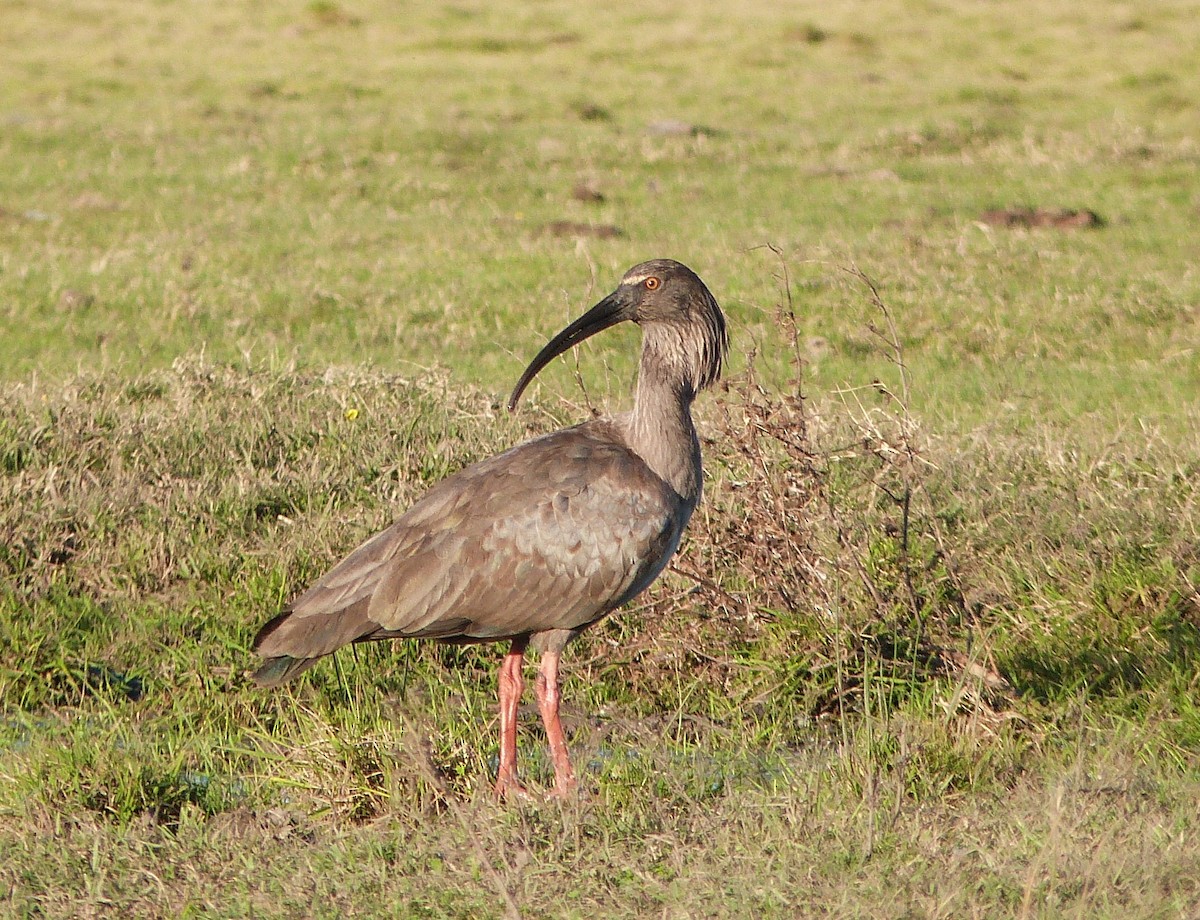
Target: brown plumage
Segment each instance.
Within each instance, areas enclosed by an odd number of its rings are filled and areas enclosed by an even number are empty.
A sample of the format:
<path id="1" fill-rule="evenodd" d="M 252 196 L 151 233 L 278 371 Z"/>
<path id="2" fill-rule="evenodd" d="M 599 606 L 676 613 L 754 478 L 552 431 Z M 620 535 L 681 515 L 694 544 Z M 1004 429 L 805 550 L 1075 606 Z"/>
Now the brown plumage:
<path id="1" fill-rule="evenodd" d="M 700 449 L 689 411 L 696 393 L 718 379 L 727 347 L 724 315 L 703 282 L 686 266 L 670 260 L 652 260 L 629 269 L 616 290 L 556 336 L 533 360 L 512 392 L 510 411 L 531 379 L 556 356 L 591 335 L 627 319 L 643 327 L 643 348 L 633 411 L 543 435 L 465 469 L 437 484 L 392 526 L 363 544 L 260 630 L 253 647 L 266 660 L 253 675 L 261 686 L 275 686 L 307 670 L 321 657 L 349 643 L 392 638 L 426 638 L 454 642 L 511 641 L 499 675 L 501 745 L 497 793 L 523 791 L 516 774 L 516 712 L 523 684 L 520 667 L 530 641 L 543 652 L 536 690 L 555 769 L 557 791 L 564 795 L 576 785 L 558 715 L 558 666 L 562 649 L 580 632 L 641 592 L 667 566 L 701 493 Z"/>

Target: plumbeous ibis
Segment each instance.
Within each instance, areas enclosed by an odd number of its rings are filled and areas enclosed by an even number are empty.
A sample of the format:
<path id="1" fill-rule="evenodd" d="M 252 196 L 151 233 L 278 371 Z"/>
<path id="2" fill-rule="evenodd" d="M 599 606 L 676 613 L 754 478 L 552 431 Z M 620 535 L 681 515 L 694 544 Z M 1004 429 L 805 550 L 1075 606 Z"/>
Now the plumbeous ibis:
<path id="1" fill-rule="evenodd" d="M 291 679 L 347 643 L 399 638 L 421 638 L 460 643 L 503 641 L 511 643 L 499 671 L 500 752 L 496 793 L 523 793 L 516 768 L 516 722 L 525 650 L 531 645 L 542 653 L 535 687 L 560 795 L 572 792 L 576 783 L 559 717 L 559 664 L 562 650 L 576 635 L 643 591 L 666 567 L 701 496 L 701 450 L 690 412 L 695 395 L 718 379 L 728 346 L 725 318 L 716 300 L 697 274 L 679 262 L 658 258 L 632 267 L 613 292 L 560 332 L 536 356 L 516 384 L 508 405 L 511 412 L 532 378 L 556 356 L 602 330 L 629 319 L 643 328 L 643 341 L 633 411 L 595 419 L 533 439 L 458 472 L 435 485 L 394 524 L 356 549 L 258 632 L 253 648 L 265 660 L 253 675 L 259 685 L 270 687 Z"/>

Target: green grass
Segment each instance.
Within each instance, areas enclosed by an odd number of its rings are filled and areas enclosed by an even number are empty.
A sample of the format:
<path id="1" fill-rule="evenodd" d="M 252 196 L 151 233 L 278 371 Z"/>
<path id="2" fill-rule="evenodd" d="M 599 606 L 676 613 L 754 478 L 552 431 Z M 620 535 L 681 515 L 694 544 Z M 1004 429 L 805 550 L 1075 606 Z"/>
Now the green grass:
<path id="1" fill-rule="evenodd" d="M 568 727 L 586 791 L 577 803 L 493 803 L 495 649 L 406 644 L 345 652 L 284 692 L 262 693 L 246 680 L 253 630 L 290 595 L 447 471 L 556 420 L 543 411 L 505 416 L 486 394 L 371 372 L 307 373 L 192 363 L 136 377 L 77 377 L 54 388 L 12 387 L 3 406 L 0 590 L 1 838 L 14 857 L 2 869 L 17 912 L 67 916 L 78 909 L 243 914 L 364 913 L 466 914 L 559 913 L 764 912 L 769 915 L 906 916 L 914 912 L 1183 914 L 1197 896 L 1194 798 L 1200 779 L 1196 442 L 1133 441 L 1100 456 L 1064 443 L 1052 451 L 1012 435 L 952 447 L 932 441 L 886 401 L 856 412 L 795 402 L 737 379 L 703 411 L 712 480 L 677 567 L 634 608 L 604 622 L 572 647 L 566 686 Z M 535 788 L 553 780 L 532 710 L 522 716 L 522 764 Z"/>
<path id="2" fill-rule="evenodd" d="M 770 316 L 780 297 L 776 245 L 791 263 L 805 335 L 824 339 L 810 374 L 822 389 L 859 377 L 864 319 L 859 298 L 835 265 L 857 264 L 878 280 L 902 324 L 919 387 L 913 407 L 959 430 L 1001 416 L 1009 426 L 1095 414 L 1104 425 L 1133 417 L 1166 426 L 1197 387 L 1195 279 L 1189 265 L 1196 196 L 1194 17 L 1179 3 L 1072 10 L 1034 1 L 994 9 L 913 3 L 894 11 L 835 5 L 800 16 L 768 4 L 697 9 L 671 3 L 600 17 L 566 3 L 533 8 L 469 5 L 423 11 L 369 3 L 258 7 L 11 3 L 0 74 L 0 253 L 0 366 L 8 380 L 107 367 L 126 373 L 204 349 L 212 358 L 416 368 L 448 364 L 459 378 L 502 391 L 549 329 L 608 288 L 627 266 L 648 256 L 673 255 L 697 267 L 734 317 L 737 348 L 773 351 Z M 1108 223 L 1097 232 L 1001 231 L 977 223 L 984 209 L 1017 205 L 1096 209 Z M 557 238 L 544 229 L 557 219 L 621 226 L 617 240 Z M 623 384 L 631 372 L 627 343 L 617 338 L 594 347 Z M 665 118 L 699 126 L 684 136 L 653 132 Z M 574 200 L 571 189 L 583 181 L 604 194 L 601 203 Z"/>
<path id="3" fill-rule="evenodd" d="M 560 2 L 409 7 L 374 2 L 130 4 L 8 2 L 0 37 L 0 874 L 0 916 L 466 916 L 1191 917 L 1200 898 L 1196 798 L 1200 790 L 1200 357 L 1196 251 L 1196 5 L 1013 3 L 647 5 L 611 14 Z M 573 644 L 565 668 L 566 723 L 585 789 L 577 802 L 494 803 L 496 650 L 403 643 L 344 652 L 281 693 L 248 684 L 253 632 L 295 592 L 447 474 L 522 438 L 627 399 L 637 334 L 615 331 L 554 366 L 516 417 L 499 406 L 531 354 L 637 260 L 676 256 L 699 270 L 729 313 L 736 352 L 729 384 L 701 400 L 707 491 L 673 571 L 634 605 Z M 985 211 L 1016 206 L 1095 210 L 1103 226 L 1076 230 L 992 226 Z M 534 711 L 521 711 L 521 767 L 535 790 L 553 779 Z M 618 237 L 555 235 L 553 221 L 621 228 Z"/>

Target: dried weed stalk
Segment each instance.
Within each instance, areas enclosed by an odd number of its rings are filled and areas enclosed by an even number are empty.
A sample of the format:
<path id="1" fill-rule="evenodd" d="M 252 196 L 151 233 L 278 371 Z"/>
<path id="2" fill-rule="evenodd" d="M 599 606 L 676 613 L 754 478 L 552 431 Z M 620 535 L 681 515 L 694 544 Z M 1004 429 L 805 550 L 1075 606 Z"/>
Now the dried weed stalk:
<path id="1" fill-rule="evenodd" d="M 811 407 L 803 392 L 804 359 L 789 295 L 776 311 L 776 328 L 792 352 L 792 383 L 784 389 L 762 384 L 752 351 L 745 371 L 725 383 L 717 401 L 713 435 L 704 446 L 711 474 L 706 499 L 672 568 L 691 583 L 686 591 L 670 580 L 652 594 L 648 606 L 656 621 L 685 603 L 691 613 L 671 638 L 656 635 L 638 661 L 677 667 L 681 653 L 712 674 L 715 682 L 728 689 L 737 686 L 746 648 L 759 648 L 758 658 L 801 670 L 814 717 L 861 707 L 867 672 L 884 672 L 897 693 L 912 693 L 929 680 L 950 678 L 965 689 L 955 697 L 964 708 L 991 712 L 1003 705 L 1004 679 L 975 654 L 961 629 L 963 588 L 925 485 L 938 468 L 928 457 L 922 426 L 909 410 L 910 381 L 895 320 L 871 279 L 855 267 L 845 271 L 865 287 L 874 316 L 867 326 L 895 371 L 896 387 L 877 379 L 867 385 L 837 390 L 842 410 L 823 416 Z"/>

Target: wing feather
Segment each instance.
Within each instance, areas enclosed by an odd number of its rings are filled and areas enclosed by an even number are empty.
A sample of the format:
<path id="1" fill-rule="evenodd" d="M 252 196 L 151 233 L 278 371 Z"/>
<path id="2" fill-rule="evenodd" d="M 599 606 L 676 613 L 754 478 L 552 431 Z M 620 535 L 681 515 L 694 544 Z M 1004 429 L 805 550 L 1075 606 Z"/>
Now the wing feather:
<path id="1" fill-rule="evenodd" d="M 302 657 L 325 654 L 345 642 L 372 638 L 415 636 L 484 640 L 586 626 L 639 593 L 659 574 L 676 548 L 692 508 L 622 443 L 611 421 L 598 420 L 541 437 L 468 468 L 438 484 L 391 527 L 364 543 L 297 599 L 259 643 L 260 654 Z"/>

